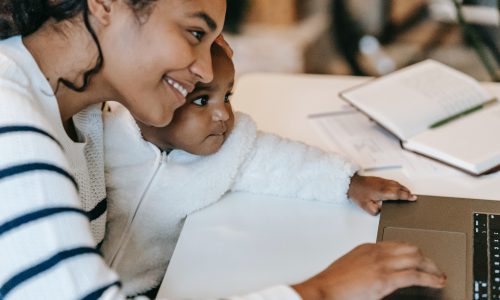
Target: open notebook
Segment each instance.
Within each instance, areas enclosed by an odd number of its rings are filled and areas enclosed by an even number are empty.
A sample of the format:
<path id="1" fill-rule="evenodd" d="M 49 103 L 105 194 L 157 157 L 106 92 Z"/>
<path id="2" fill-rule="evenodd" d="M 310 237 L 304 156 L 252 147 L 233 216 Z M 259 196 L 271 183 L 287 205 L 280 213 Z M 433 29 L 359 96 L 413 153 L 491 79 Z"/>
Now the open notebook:
<path id="1" fill-rule="evenodd" d="M 391 132 L 401 140 L 404 148 L 456 167 L 474 175 L 479 175 L 495 169 L 500 165 L 500 107 L 495 98 L 485 90 L 472 78 L 445 65 L 432 60 L 427 60 L 340 93 L 341 97 L 349 102 Z"/>

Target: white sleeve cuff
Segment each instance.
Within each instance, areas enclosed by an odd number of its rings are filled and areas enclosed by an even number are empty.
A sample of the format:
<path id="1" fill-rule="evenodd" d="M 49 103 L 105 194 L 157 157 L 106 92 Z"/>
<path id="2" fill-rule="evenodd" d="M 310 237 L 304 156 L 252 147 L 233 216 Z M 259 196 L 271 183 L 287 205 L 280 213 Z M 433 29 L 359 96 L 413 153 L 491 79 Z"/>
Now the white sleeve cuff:
<path id="1" fill-rule="evenodd" d="M 228 300 L 287 300 L 302 300 L 302 298 L 298 295 L 296 291 L 291 288 L 292 287 L 281 285 L 283 286 L 276 286 L 268 288 L 259 292 L 254 293 L 243 296 L 230 297 Z"/>

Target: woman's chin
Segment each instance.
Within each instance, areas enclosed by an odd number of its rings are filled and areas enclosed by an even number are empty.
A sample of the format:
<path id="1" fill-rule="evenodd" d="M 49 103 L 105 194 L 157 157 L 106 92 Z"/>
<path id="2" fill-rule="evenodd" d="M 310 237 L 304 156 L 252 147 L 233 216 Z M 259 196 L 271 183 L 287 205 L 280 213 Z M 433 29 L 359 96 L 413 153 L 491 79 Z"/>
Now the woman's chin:
<path id="1" fill-rule="evenodd" d="M 162 128 L 167 126 L 171 123 L 172 119 L 172 116 L 167 117 L 169 118 L 158 119 L 160 120 L 152 120 L 154 121 L 150 122 L 150 126 L 156 127 L 158 128 Z"/>
<path id="2" fill-rule="evenodd" d="M 173 116 L 173 112 L 169 111 L 167 112 L 169 113 L 160 114 L 156 114 L 154 115 L 150 114 L 146 116 L 140 117 L 134 115 L 134 118 L 138 120 L 145 125 L 154 127 L 161 128 L 169 125 L 172 120 Z"/>

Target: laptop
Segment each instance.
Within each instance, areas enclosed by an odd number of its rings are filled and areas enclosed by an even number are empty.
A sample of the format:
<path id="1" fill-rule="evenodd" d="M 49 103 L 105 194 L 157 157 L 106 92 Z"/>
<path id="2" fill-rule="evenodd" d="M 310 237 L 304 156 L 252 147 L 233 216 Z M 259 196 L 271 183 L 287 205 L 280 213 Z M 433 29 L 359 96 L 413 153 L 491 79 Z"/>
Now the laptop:
<path id="1" fill-rule="evenodd" d="M 385 202 L 382 208 L 377 237 L 377 241 L 405 241 L 416 245 L 444 271 L 448 278 L 446 287 L 441 290 L 418 287 L 412 287 L 398 290 L 384 299 L 389 300 L 439 300 L 500 299 L 500 201 L 491 201 L 485 200 L 428 196 L 419 196 L 418 201 L 414 202 L 399 201 L 391 202 Z"/>

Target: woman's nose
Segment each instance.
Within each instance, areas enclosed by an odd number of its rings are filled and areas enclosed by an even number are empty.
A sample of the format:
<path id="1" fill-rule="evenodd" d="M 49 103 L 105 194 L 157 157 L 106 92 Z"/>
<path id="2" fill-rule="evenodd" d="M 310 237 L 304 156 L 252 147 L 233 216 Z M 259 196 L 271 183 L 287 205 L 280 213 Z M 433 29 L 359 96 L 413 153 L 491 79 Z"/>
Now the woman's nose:
<path id="1" fill-rule="evenodd" d="M 195 74 L 200 82 L 206 83 L 210 83 L 213 79 L 213 75 L 212 60 L 210 52 L 210 49 L 207 50 L 200 50 L 196 59 L 190 67 L 190 71 Z"/>

